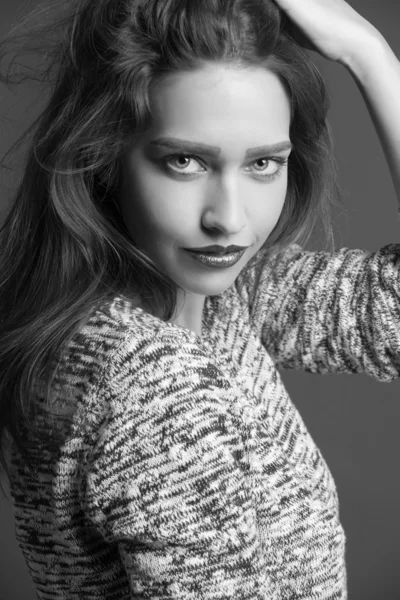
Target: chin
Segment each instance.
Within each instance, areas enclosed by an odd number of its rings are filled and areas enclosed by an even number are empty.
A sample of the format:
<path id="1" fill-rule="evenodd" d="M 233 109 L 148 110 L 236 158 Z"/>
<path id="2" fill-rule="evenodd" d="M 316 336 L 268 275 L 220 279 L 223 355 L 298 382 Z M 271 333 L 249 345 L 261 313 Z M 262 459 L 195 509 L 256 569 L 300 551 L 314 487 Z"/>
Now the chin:
<path id="1" fill-rule="evenodd" d="M 219 273 L 217 270 L 213 275 L 215 281 L 205 281 L 202 285 L 198 278 L 195 285 L 190 285 L 188 281 L 185 285 L 179 284 L 186 290 L 191 293 L 204 296 L 217 295 L 222 293 L 232 286 L 239 273 L 234 274 L 230 273 Z"/>

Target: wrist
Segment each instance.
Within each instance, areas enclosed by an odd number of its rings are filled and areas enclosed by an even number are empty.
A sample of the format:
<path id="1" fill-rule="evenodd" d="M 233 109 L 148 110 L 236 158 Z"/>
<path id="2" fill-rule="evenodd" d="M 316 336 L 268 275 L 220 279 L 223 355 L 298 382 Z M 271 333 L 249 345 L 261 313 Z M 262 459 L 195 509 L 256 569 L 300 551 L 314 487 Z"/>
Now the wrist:
<path id="1" fill-rule="evenodd" d="M 375 30 L 357 43 L 357 47 L 349 51 L 340 61 L 356 79 L 360 84 L 367 85 L 372 78 L 378 73 L 382 72 L 387 64 L 393 63 L 393 61 L 397 62 L 397 59 L 386 40 L 379 31 Z"/>

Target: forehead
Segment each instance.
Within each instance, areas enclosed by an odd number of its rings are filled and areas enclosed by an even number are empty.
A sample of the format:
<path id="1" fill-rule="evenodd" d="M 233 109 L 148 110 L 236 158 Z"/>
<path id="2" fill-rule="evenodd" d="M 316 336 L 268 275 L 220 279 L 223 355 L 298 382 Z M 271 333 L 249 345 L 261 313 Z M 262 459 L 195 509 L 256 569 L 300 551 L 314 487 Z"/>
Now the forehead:
<path id="1" fill-rule="evenodd" d="M 250 145 L 269 143 L 288 139 L 290 123 L 290 101 L 286 91 L 277 75 L 262 67 L 243 68 L 217 64 L 207 64 L 201 68 L 195 70 L 168 74 L 155 84 L 150 92 L 150 101 L 152 116 L 150 135 L 173 135 L 221 145 L 221 140 L 230 143 L 237 143 L 242 139 L 251 139 Z"/>

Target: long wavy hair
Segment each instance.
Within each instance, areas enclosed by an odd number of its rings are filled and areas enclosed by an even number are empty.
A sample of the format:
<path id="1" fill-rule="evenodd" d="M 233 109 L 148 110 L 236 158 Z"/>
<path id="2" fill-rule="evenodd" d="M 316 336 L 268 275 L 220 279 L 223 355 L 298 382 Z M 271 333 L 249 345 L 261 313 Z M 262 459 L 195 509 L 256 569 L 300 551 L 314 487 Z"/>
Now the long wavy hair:
<path id="1" fill-rule="evenodd" d="M 0 76 L 3 84 L 17 84 L 29 78 L 41 81 L 49 91 L 47 103 L 37 119 L 9 151 L 1 163 L 27 140 L 22 176 L 0 231 L 0 458 L 2 467 L 9 477 L 4 444 L 13 438 L 29 469 L 35 468 L 26 444 L 26 431 L 51 448 L 57 443 L 48 432 L 35 432 L 35 381 L 44 382 L 45 398 L 50 401 L 52 383 L 59 358 L 67 344 L 100 305 L 118 295 L 138 294 L 147 308 L 165 321 L 175 313 L 177 284 L 157 269 L 157 265 L 136 246 L 117 211 L 116 202 L 121 182 L 120 158 L 134 136 L 144 130 L 151 121 L 149 91 L 152 84 L 170 72 L 196 69 L 207 61 L 266 68 L 278 76 L 288 92 L 291 103 L 290 137 L 294 145 L 289 161 L 287 198 L 279 221 L 263 247 L 262 260 L 294 242 L 306 243 L 319 220 L 322 224 L 328 248 L 334 248 L 331 209 L 339 190 L 327 112 L 329 104 L 326 86 L 307 52 L 299 45 L 282 12 L 271 0 L 79 0 L 61 3 L 51 0 L 14 28 L 0 44 Z M 35 51 L 41 55 L 33 71 L 18 60 L 24 53 L 32 57 Z"/>

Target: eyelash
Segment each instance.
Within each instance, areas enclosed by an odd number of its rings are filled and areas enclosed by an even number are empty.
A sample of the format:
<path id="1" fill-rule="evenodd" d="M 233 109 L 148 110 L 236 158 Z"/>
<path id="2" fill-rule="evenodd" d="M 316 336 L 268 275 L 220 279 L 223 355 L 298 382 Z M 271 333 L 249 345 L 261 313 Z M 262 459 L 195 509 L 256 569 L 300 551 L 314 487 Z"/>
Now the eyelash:
<path id="1" fill-rule="evenodd" d="M 165 156 L 162 160 L 166 168 L 176 176 L 179 178 L 186 179 L 192 178 L 198 175 L 198 173 L 180 173 L 171 168 L 168 164 L 171 160 L 179 158 L 192 159 L 201 164 L 202 162 L 199 158 L 194 155 L 181 153 Z M 283 171 L 284 166 L 288 165 L 288 158 L 281 157 L 275 156 L 277 157 L 262 157 L 253 161 L 249 164 L 253 164 L 261 160 L 266 160 L 270 162 L 276 162 L 279 166 L 276 172 L 271 175 L 260 175 L 255 178 L 262 180 L 271 181 L 275 179 L 281 175 Z"/>

